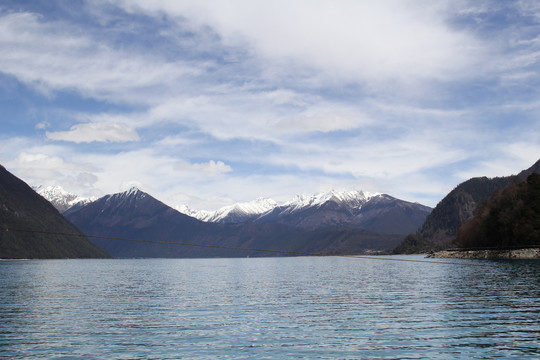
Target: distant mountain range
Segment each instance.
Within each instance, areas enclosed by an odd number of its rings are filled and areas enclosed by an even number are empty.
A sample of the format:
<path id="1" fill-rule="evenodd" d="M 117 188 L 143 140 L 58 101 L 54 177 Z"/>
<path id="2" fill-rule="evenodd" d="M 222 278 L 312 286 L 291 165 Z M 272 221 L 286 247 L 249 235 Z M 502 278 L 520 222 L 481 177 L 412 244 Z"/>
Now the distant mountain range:
<path id="1" fill-rule="evenodd" d="M 180 206 L 177 210 L 185 214 L 206 222 L 223 223 L 236 223 L 253 221 L 265 213 L 275 208 L 278 204 L 274 200 L 265 198 L 259 198 L 253 201 L 238 203 L 223 207 L 215 211 L 200 210 L 200 211 L 193 210 L 185 206 Z"/>
<path id="2" fill-rule="evenodd" d="M 4 167 L 0 166 L 0 258 L 94 258 L 105 258 L 110 256 L 89 240 L 82 232 L 66 219 L 46 200 L 40 196 L 25 183 L 7 171 Z"/>
<path id="3" fill-rule="evenodd" d="M 322 226 L 315 229 L 306 229 L 279 222 L 231 222 L 225 223 L 205 222 L 175 210 L 142 191 L 133 188 L 125 192 L 106 196 L 83 206 L 76 206 L 67 210 L 64 215 L 89 236 L 98 234 L 100 238 L 92 237 L 94 242 L 115 257 L 214 257 L 296 255 L 305 254 L 361 254 L 367 251 L 379 251 L 392 249 L 404 235 L 396 234 L 382 234 L 363 229 L 340 226 Z"/>
<path id="4" fill-rule="evenodd" d="M 319 193 L 311 196 L 297 195 L 292 200 L 280 205 L 272 199 L 259 198 L 251 202 L 239 203 L 222 208 L 214 212 L 202 211 L 196 212 L 184 207 L 178 210 L 186 214 L 207 222 L 222 223 L 240 223 L 249 221 L 259 223 L 278 223 L 292 226 L 307 230 L 314 230 L 326 227 L 341 226 L 364 229 L 385 234 L 399 234 L 414 231 L 420 227 L 432 209 L 426 206 L 401 200 L 385 194 L 372 194 L 360 191 L 346 191 L 340 192 L 332 190 L 327 192 Z"/>
<path id="5" fill-rule="evenodd" d="M 93 201 L 82 199 L 57 187 L 39 187 L 38 191 L 47 198 L 71 221 L 86 234 L 108 237 L 158 241 L 162 244 L 158 244 L 144 241 L 140 242 L 92 238 L 95 243 L 115 257 L 159 257 L 258 256 L 281 255 L 300 253 L 355 254 L 392 249 L 407 232 L 416 231 L 432 209 L 419 204 L 407 202 L 384 194 L 371 194 L 360 191 L 339 192 L 331 191 L 310 196 L 296 196 L 292 200 L 281 205 L 271 199 L 260 198 L 251 202 L 234 204 L 213 212 L 205 211 L 196 212 L 184 207 L 181 212 L 173 209 L 146 193 L 134 188 L 122 193 L 108 195 Z M 169 242 L 181 242 L 199 246 L 186 246 L 174 245 Z M 274 250 L 267 252 L 244 250 L 239 248 Z"/>

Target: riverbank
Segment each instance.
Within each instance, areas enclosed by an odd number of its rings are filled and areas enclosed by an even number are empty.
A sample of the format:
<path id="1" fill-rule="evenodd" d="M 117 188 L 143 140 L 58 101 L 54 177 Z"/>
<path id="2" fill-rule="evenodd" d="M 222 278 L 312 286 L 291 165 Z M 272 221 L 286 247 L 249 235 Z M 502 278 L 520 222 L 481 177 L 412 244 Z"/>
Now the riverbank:
<path id="1" fill-rule="evenodd" d="M 485 250 L 445 250 L 426 255 L 427 258 L 450 258 L 473 259 L 540 259 L 540 248 L 528 248 L 524 249 L 496 250 L 493 249 Z"/>

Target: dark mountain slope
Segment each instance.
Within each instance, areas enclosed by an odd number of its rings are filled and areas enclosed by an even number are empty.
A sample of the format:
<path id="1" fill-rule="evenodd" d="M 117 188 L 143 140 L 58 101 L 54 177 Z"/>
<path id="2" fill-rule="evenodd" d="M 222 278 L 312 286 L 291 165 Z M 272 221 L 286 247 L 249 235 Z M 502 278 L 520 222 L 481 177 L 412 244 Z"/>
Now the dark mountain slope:
<path id="1" fill-rule="evenodd" d="M 459 228 L 455 243 L 460 248 L 509 248 L 533 246 L 540 246 L 540 175 L 532 173 L 524 182 L 510 184 L 501 191 L 497 191 L 489 201 L 484 202 L 478 207 L 477 214 L 467 223 Z"/>
<path id="2" fill-rule="evenodd" d="M 431 208 L 417 203 L 413 203 L 398 199 L 383 193 L 381 196 L 374 198 L 369 201 L 362 207 L 361 212 L 357 217 L 359 220 L 358 227 L 381 233 L 392 234 L 404 234 L 418 230 L 432 210 Z"/>
<path id="3" fill-rule="evenodd" d="M 143 239 L 161 241 L 184 242 L 191 240 L 206 225 L 195 219 L 180 213 L 145 193 L 136 189 L 132 189 L 128 192 L 105 196 L 84 206 L 73 207 L 63 214 L 84 232 L 89 235 L 107 236 L 120 238 Z M 141 242 L 128 242 L 119 240 L 103 239 L 91 239 L 102 248 L 115 257 L 165 257 L 167 252 L 177 254 L 180 249 L 176 245 L 171 251 L 170 246 L 164 244 L 160 245 Z"/>
<path id="4" fill-rule="evenodd" d="M 39 195 L 25 183 L 7 171 L 4 167 L 0 166 L 0 258 L 100 258 L 109 257 L 107 253 L 88 240 L 77 228 L 63 217 L 49 202 Z M 72 234 L 78 234 L 79 236 L 61 235 L 61 233 Z M 18 231 L 16 230 L 29 230 L 37 232 Z M 53 234 L 46 234 L 41 232 L 49 232 Z"/>
<path id="5" fill-rule="evenodd" d="M 516 175 L 504 177 L 489 178 L 485 177 L 472 178 L 460 184 L 441 200 L 433 210 L 427 217 L 421 229 L 416 234 L 408 236 L 395 252 L 424 252 L 427 250 L 439 250 L 446 247 L 452 246 L 452 242 L 455 238 L 459 227 L 473 218 L 477 210 L 478 205 L 487 200 L 493 195 L 496 190 L 500 190 L 513 183 L 526 180 L 529 175 L 535 173 L 540 173 L 540 159 L 532 166 Z"/>
<path id="6" fill-rule="evenodd" d="M 503 188 L 515 180 L 515 176 L 490 179 L 486 177 L 476 178 L 471 179 L 459 185 L 453 190 L 433 209 L 432 213 L 428 216 L 419 233 L 420 236 L 436 244 L 446 244 L 454 239 L 458 229 L 463 223 L 471 219 L 474 215 L 477 206 L 483 201 L 490 198 L 494 191 Z"/>

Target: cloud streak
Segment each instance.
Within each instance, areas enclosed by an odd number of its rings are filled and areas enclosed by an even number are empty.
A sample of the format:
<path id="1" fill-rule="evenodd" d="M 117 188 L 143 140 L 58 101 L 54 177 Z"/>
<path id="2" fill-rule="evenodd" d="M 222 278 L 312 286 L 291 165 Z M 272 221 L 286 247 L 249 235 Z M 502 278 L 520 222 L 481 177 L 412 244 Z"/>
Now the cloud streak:
<path id="1" fill-rule="evenodd" d="M 77 143 L 104 142 L 121 142 L 138 141 L 139 137 L 136 131 L 123 124 L 107 123 L 89 123 L 87 124 L 79 124 L 72 126 L 69 131 L 50 132 L 46 132 L 46 137 L 51 140 L 72 142 Z"/>
<path id="2" fill-rule="evenodd" d="M 0 17 L 0 47 L 7 51 L 0 59 L 0 68 L 3 73 L 14 76 L 21 81 L 47 94 L 65 90 L 75 90 L 85 96 L 122 102 L 150 101 L 148 90 L 159 84 L 164 87 L 198 71 L 187 64 L 180 62 L 167 62 L 158 57 L 154 59 L 147 54 L 142 55 L 137 53 L 118 50 L 99 40 L 85 35 L 83 29 L 61 21 L 46 21 L 41 17 L 32 13 L 12 13 Z"/>

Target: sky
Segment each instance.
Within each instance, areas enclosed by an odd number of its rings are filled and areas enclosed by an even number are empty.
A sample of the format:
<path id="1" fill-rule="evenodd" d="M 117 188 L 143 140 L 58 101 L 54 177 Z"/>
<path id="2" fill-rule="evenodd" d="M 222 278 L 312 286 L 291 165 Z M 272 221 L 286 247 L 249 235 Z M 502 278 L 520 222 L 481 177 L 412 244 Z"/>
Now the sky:
<path id="1" fill-rule="evenodd" d="M 196 210 L 214 210 L 225 205 L 265 197 L 284 202 L 299 193 L 308 195 L 332 189 L 379 192 L 433 207 L 458 184 L 474 176 L 507 176 L 528 168 L 540 158 L 540 5 L 538 1 L 387 0 L 369 1 L 303 0 L 211 1 L 207 0 L 29 1 L 0 0 L 0 164 L 32 186 L 57 185 L 80 196 L 101 196 L 126 190 L 135 185 L 174 208 L 184 205 Z"/>

